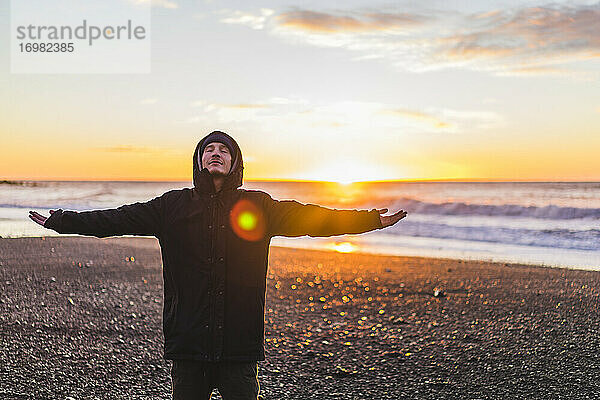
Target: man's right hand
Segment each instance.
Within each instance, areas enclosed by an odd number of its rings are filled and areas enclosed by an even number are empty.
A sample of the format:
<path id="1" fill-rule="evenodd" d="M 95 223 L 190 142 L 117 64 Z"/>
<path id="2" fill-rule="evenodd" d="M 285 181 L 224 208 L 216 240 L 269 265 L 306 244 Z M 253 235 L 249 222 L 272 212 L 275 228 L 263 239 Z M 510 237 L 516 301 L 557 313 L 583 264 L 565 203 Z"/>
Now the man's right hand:
<path id="1" fill-rule="evenodd" d="M 29 211 L 29 218 L 36 223 L 42 226 L 44 226 L 45 223 L 48 218 L 40 214 L 35 211 Z M 49 210 L 50 214 L 54 214 L 55 210 Z"/>
<path id="2" fill-rule="evenodd" d="M 380 216 L 380 220 L 382 227 L 383 228 L 394 225 L 395 224 L 400 220 L 407 216 L 407 212 L 403 210 L 400 210 L 394 214 L 389 216 L 387 216 L 381 215 L 388 212 L 387 208 L 383 209 L 378 209 L 377 211 L 379 212 Z"/>

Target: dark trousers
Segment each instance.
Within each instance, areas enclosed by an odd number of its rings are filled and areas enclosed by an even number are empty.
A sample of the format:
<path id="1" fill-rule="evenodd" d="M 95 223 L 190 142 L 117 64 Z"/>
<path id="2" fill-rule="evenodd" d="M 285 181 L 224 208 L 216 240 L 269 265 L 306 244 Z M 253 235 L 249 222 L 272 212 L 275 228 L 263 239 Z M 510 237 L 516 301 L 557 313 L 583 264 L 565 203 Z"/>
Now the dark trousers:
<path id="1" fill-rule="evenodd" d="M 171 371 L 173 395 L 173 400 L 208 400 L 213 389 L 217 388 L 224 400 L 256 400 L 259 392 L 259 385 L 257 375 L 257 362 L 221 362 L 215 363 L 187 360 L 174 360 Z"/>

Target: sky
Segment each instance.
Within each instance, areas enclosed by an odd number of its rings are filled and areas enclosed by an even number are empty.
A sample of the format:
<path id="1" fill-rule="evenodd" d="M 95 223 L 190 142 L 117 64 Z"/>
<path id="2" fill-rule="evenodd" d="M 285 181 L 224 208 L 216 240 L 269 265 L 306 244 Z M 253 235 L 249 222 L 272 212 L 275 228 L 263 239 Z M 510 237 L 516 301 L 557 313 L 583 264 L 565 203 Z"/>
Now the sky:
<path id="1" fill-rule="evenodd" d="M 39 180 L 191 180 L 192 153 L 198 140 L 215 129 L 230 133 L 241 145 L 245 162 L 245 178 L 259 180 L 317 180 L 338 181 L 447 179 L 476 180 L 600 181 L 600 34 L 600 1 L 350 1 L 338 2 L 155 0 L 152 4 L 151 45 L 151 74 L 11 74 L 8 29 L 0 30 L 0 179 Z M 1 0 L 0 25 L 9 26 L 9 2 Z M 145 0 L 122 0 L 133 4 Z"/>

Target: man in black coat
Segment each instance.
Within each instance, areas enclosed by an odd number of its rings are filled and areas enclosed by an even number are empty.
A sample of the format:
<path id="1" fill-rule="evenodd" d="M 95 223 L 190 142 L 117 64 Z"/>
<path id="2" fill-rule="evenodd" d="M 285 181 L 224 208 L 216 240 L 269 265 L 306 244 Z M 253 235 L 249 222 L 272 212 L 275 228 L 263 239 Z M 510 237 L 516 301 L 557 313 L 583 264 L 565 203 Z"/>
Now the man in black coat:
<path id="1" fill-rule="evenodd" d="M 361 233 L 393 225 L 407 215 L 403 210 L 389 216 L 382 216 L 388 210 L 336 210 L 295 201 L 276 201 L 265 192 L 241 189 L 243 173 L 242 153 L 236 141 L 224 132 L 214 131 L 199 142 L 193 156 L 193 188 L 173 190 L 144 203 L 129 204 L 113 209 L 80 212 L 56 210 L 47 218 L 31 210 L 30 218 L 37 223 L 61 233 L 71 233 L 101 237 L 120 235 L 144 235 L 158 237 L 162 254 L 164 286 L 163 326 L 165 359 L 172 359 L 173 399 L 207 398 L 216 386 L 224 399 L 256 399 L 258 394 L 257 362 L 264 359 L 264 312 L 268 255 L 270 239 L 275 236 L 326 236 Z"/>

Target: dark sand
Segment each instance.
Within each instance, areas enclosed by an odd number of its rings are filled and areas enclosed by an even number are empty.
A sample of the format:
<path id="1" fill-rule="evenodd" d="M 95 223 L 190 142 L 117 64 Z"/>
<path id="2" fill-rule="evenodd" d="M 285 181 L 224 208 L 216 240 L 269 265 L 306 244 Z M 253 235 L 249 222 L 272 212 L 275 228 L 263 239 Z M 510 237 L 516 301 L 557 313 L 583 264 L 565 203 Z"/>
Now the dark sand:
<path id="1" fill-rule="evenodd" d="M 262 396 L 267 399 L 341 399 L 556 398 L 567 399 L 600 398 L 600 343 L 598 311 L 600 273 L 515 265 L 404 257 L 391 257 L 271 248 L 266 317 L 267 361 L 258 364 Z M 162 282 L 159 251 L 156 240 L 131 238 L 45 238 L 0 239 L 0 399 L 168 399 L 170 393 L 169 362 L 162 359 L 161 309 L 162 305 Z"/>

